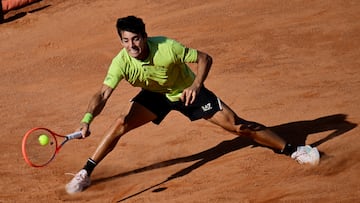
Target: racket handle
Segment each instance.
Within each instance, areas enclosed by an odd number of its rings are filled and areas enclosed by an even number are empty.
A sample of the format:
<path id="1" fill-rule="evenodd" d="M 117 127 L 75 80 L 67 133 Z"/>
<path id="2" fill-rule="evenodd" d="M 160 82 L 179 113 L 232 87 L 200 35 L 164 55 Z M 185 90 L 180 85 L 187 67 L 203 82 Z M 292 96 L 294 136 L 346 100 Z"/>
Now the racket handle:
<path id="1" fill-rule="evenodd" d="M 82 137 L 82 135 L 81 131 L 77 131 L 77 132 L 72 133 L 66 136 L 66 137 L 68 140 L 75 139 Z"/>

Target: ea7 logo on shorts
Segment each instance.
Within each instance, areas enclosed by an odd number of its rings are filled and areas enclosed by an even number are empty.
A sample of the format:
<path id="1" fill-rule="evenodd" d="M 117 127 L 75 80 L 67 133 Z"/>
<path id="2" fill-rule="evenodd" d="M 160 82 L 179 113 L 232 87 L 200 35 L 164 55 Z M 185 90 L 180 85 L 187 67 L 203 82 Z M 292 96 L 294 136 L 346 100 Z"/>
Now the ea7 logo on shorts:
<path id="1" fill-rule="evenodd" d="M 201 106 L 201 107 L 204 112 L 208 111 L 212 109 L 211 103 L 209 103 L 203 106 Z"/>

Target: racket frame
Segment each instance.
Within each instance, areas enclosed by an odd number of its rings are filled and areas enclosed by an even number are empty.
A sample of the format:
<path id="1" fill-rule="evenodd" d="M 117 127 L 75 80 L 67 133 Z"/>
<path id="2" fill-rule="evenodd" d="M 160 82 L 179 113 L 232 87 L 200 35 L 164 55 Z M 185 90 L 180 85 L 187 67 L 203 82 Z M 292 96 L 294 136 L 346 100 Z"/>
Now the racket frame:
<path id="1" fill-rule="evenodd" d="M 66 135 L 62 135 L 58 134 L 51 130 L 47 128 L 41 127 L 35 127 L 37 128 L 33 128 L 28 131 L 27 131 L 22 140 L 22 154 L 24 159 L 27 164 L 33 167 L 40 168 L 38 167 L 43 167 L 50 163 L 55 157 L 64 144 L 70 140 L 75 139 L 82 137 L 82 135 L 81 131 L 79 131 Z M 28 157 L 26 150 L 26 142 L 31 133 L 38 130 L 42 130 L 47 131 L 53 136 L 55 144 L 55 150 L 53 154 L 49 160 L 46 163 L 42 164 L 36 164 L 32 163 Z M 59 146 L 57 138 L 58 137 L 64 138 L 64 139 Z"/>

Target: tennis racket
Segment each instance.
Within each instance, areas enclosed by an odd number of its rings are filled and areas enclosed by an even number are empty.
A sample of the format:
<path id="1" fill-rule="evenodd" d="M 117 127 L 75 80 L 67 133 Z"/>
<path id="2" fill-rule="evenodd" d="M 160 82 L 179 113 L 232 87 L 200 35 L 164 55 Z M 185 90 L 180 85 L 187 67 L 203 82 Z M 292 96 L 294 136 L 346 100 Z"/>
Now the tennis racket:
<path id="1" fill-rule="evenodd" d="M 41 167 L 45 166 L 51 162 L 55 157 L 64 144 L 73 139 L 80 138 L 82 135 L 81 131 L 76 132 L 66 135 L 60 135 L 46 128 L 38 127 L 27 131 L 23 138 L 22 143 L 22 153 L 26 163 L 33 167 Z M 59 144 L 56 139 L 63 138 L 63 141 Z"/>

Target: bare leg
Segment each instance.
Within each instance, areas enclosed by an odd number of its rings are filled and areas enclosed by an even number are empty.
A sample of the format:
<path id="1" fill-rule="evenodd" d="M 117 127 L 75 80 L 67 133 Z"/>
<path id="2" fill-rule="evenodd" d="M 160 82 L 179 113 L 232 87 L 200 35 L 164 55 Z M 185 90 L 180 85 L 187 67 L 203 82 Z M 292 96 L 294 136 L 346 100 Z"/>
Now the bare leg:
<path id="1" fill-rule="evenodd" d="M 281 151 L 285 148 L 286 142 L 280 137 L 270 130 L 264 126 L 260 124 L 244 120 L 237 116 L 232 109 L 222 102 L 223 110 L 218 112 L 211 117 L 207 119 L 209 121 L 235 134 L 239 135 L 243 135 L 251 137 L 254 141 L 262 145 Z"/>
<path id="2" fill-rule="evenodd" d="M 134 102 L 131 107 L 129 112 L 126 116 L 122 116 L 117 119 L 113 125 L 109 128 L 104 137 L 98 146 L 95 152 L 91 158 L 93 160 L 98 164 L 106 155 L 112 151 L 122 136 L 129 131 L 156 119 L 156 115 L 138 103 Z"/>
<path id="3" fill-rule="evenodd" d="M 118 142 L 121 137 L 127 132 L 131 130 L 147 123 L 156 119 L 156 115 L 138 103 L 134 102 L 131 107 L 129 112 L 126 116 L 122 116 L 118 118 L 114 124 L 109 128 L 104 137 L 100 143 L 92 157 L 88 159 L 83 169 L 80 170 L 74 177 L 66 186 L 66 191 L 70 194 L 83 191 L 86 188 L 91 185 L 90 176 L 96 165 L 106 157 L 106 155 L 112 151 Z"/>

